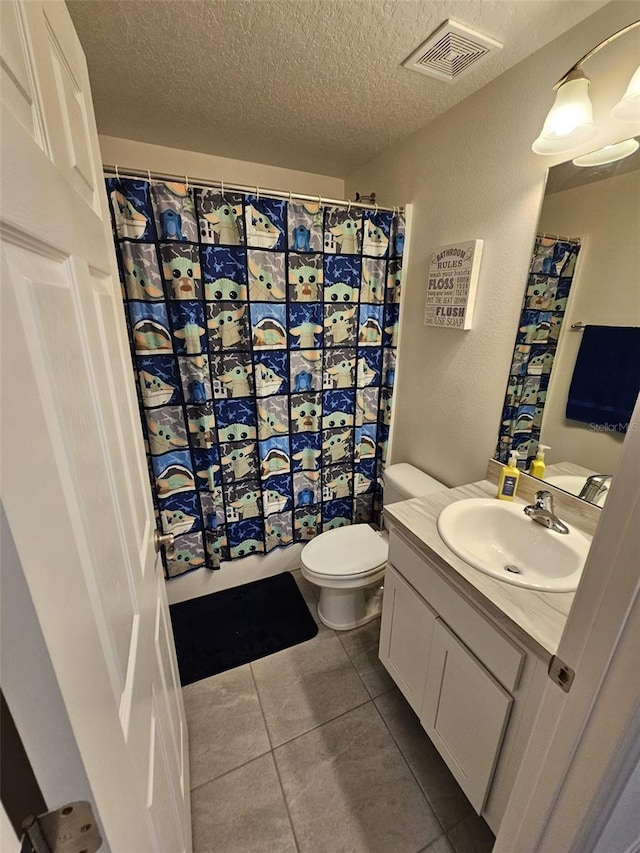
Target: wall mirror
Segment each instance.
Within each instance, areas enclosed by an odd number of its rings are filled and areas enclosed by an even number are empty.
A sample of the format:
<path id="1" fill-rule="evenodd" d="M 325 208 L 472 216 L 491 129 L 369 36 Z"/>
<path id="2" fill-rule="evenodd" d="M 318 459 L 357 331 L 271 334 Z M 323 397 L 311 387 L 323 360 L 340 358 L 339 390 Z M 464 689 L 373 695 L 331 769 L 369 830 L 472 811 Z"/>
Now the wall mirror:
<path id="1" fill-rule="evenodd" d="M 625 158 L 609 164 L 579 167 L 572 160 L 550 168 L 519 321 L 496 451 L 498 461 L 507 462 L 511 451 L 517 451 L 519 468 L 528 472 L 539 449 L 546 445 L 544 480 L 602 507 L 622 448 L 631 408 L 640 388 L 640 149 Z"/>

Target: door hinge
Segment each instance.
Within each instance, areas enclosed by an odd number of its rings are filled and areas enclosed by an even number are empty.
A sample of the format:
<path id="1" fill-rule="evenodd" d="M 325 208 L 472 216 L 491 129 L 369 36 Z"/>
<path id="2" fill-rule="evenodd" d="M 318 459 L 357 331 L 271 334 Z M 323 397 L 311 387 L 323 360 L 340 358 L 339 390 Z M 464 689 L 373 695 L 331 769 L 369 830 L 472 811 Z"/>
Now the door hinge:
<path id="1" fill-rule="evenodd" d="M 548 670 L 548 674 L 552 681 L 559 685 L 565 692 L 569 692 L 575 677 L 575 671 L 557 656 L 553 656 L 550 661 Z"/>
<path id="2" fill-rule="evenodd" d="M 57 809 L 36 816 L 29 816 L 22 823 L 23 835 L 21 853 L 94 853 L 99 850 L 102 840 L 90 804 L 84 800 L 67 804 Z"/>

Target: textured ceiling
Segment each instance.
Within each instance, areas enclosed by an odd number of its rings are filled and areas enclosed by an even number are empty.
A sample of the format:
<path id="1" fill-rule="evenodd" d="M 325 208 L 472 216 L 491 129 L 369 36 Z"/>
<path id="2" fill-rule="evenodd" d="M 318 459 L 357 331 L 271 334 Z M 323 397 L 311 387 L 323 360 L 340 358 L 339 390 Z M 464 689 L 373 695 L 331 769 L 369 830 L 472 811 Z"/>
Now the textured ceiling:
<path id="1" fill-rule="evenodd" d="M 341 177 L 346 175 L 404 136 L 436 117 L 605 4 L 603 0 L 360 0 L 71 0 L 67 3 L 88 59 L 98 127 L 102 134 Z M 504 43 L 504 48 L 454 84 L 431 79 L 400 67 L 404 59 L 450 16 Z"/>

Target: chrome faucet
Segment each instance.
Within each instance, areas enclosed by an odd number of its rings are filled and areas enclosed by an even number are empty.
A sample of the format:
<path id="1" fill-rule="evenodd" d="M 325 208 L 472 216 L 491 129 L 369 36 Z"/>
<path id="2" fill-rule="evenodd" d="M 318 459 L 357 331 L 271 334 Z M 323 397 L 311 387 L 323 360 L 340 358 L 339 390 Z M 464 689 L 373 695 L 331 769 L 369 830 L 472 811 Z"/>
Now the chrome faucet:
<path id="1" fill-rule="evenodd" d="M 527 505 L 524 509 L 525 514 L 534 521 L 555 532 L 562 534 L 569 534 L 569 528 L 555 515 L 554 510 L 553 497 L 551 493 L 543 490 L 535 493 L 535 504 Z"/>
<path id="2" fill-rule="evenodd" d="M 608 485 L 612 479 L 612 475 L 598 474 L 594 474 L 586 479 L 585 483 L 578 496 L 579 498 L 595 504 L 600 496 L 604 494 L 608 489 Z"/>

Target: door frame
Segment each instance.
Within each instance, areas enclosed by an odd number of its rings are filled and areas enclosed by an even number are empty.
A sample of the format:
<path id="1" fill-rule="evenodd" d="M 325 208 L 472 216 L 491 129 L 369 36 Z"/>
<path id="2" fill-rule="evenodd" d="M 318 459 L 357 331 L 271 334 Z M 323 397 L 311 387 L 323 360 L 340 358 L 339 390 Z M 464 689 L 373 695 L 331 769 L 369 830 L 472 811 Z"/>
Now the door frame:
<path id="1" fill-rule="evenodd" d="M 640 397 L 632 416 L 618 466 L 558 650 L 558 656 L 577 673 L 569 694 L 549 680 L 496 842 L 494 853 L 562 850 L 583 853 L 594 848 L 640 757 L 640 692 L 637 685 L 638 637 L 640 633 L 640 574 L 637 563 L 640 552 Z M 634 740 L 637 748 L 629 754 L 629 746 Z"/>

